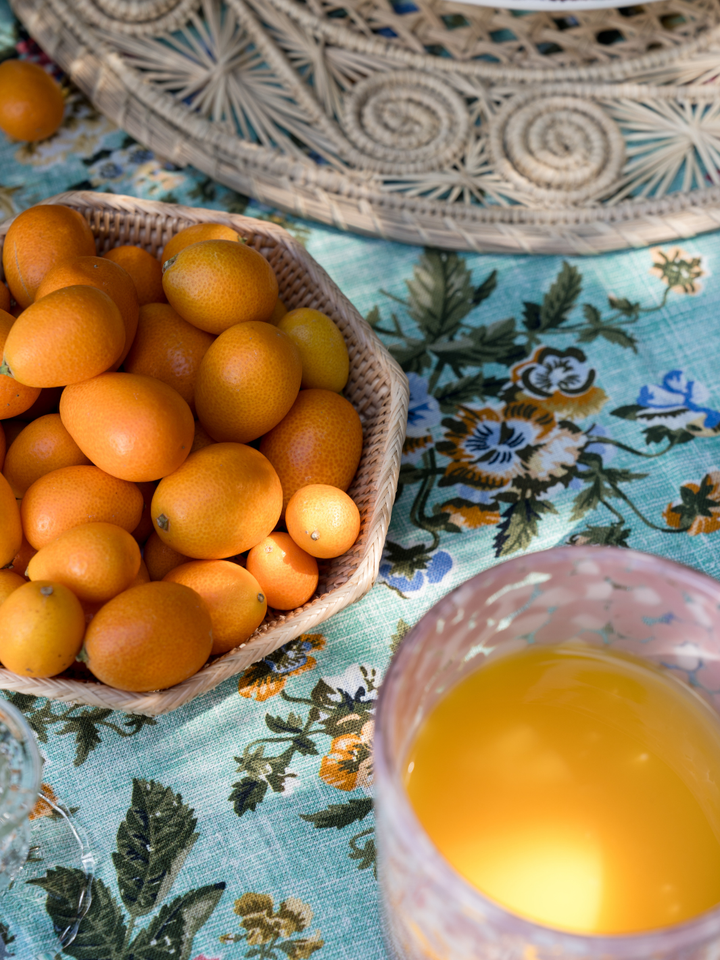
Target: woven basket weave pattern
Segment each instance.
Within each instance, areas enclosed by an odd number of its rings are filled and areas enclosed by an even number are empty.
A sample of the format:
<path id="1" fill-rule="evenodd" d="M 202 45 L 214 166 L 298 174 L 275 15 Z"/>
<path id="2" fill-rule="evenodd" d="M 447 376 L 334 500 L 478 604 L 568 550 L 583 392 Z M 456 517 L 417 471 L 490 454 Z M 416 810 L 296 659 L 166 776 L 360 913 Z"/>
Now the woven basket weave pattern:
<path id="1" fill-rule="evenodd" d="M 184 227 L 204 221 L 228 223 L 269 260 L 277 276 L 281 298 L 289 309 L 304 307 L 318 309 L 330 316 L 344 335 L 350 356 L 350 376 L 344 392 L 359 414 L 363 423 L 363 454 L 349 493 L 360 508 L 361 533 L 352 550 L 336 560 L 321 561 L 317 598 L 298 610 L 266 620 L 247 643 L 210 663 L 192 678 L 168 690 L 150 693 L 127 693 L 99 684 L 61 678 L 34 681 L 0 668 L 0 688 L 73 702 L 150 715 L 169 712 L 234 675 L 288 641 L 313 628 L 367 592 L 377 576 L 398 479 L 408 407 L 408 389 L 406 377 L 359 314 L 304 249 L 283 230 L 269 223 L 244 217 L 112 195 L 80 192 L 63 194 L 44 202 L 65 204 L 78 210 L 87 218 L 96 237 L 98 254 L 124 244 L 140 245 L 156 256 L 171 237 Z M 10 221 L 0 225 L 0 250 Z"/>
<path id="2" fill-rule="evenodd" d="M 371 234 L 430 246 L 505 251 L 592 253 L 677 239 L 720 225 L 720 0 L 664 0 L 615 10 L 542 12 L 523 16 L 448 0 L 148 0 L 11 0 L 29 30 L 106 115 L 160 155 L 180 165 L 190 163 L 242 193 L 300 215 Z"/>

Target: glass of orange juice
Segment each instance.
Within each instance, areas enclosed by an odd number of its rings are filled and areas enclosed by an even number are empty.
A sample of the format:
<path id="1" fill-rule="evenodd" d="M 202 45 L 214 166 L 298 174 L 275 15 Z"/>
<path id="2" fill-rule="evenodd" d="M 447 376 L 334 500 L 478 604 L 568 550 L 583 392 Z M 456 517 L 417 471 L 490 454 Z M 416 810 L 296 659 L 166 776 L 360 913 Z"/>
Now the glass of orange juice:
<path id="1" fill-rule="evenodd" d="M 483 572 L 444 597 L 413 629 L 391 664 L 380 694 L 375 737 L 376 824 L 385 939 L 394 960 L 716 960 L 720 957 L 720 584 L 703 574 L 664 559 L 618 548 L 571 546 L 519 557 Z"/>

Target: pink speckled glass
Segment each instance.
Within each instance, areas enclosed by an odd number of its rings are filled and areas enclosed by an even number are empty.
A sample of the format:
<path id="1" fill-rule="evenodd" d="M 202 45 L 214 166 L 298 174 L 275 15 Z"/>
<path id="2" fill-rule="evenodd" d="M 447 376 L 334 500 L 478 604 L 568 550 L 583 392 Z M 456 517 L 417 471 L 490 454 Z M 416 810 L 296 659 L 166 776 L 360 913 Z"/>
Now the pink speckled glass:
<path id="1" fill-rule="evenodd" d="M 448 690 L 483 663 L 529 644 L 547 645 L 578 638 L 592 645 L 627 652 L 672 670 L 720 711 L 720 584 L 710 577 L 664 559 L 619 548 L 573 546 L 522 556 L 489 569 L 461 585 L 430 610 L 405 639 L 386 676 L 379 699 L 375 740 L 376 824 L 386 943 L 395 960 L 665 960 L 720 960 L 720 906 L 685 923 L 640 934 L 608 936 L 570 934 L 524 920 L 482 895 L 451 868 L 420 826 L 403 787 L 407 751 L 428 712 Z"/>

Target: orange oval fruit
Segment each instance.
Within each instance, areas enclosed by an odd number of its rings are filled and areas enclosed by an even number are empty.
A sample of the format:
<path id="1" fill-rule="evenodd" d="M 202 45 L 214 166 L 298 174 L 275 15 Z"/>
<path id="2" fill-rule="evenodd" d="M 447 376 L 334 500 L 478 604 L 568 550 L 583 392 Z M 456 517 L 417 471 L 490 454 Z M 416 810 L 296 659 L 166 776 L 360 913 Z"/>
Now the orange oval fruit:
<path id="1" fill-rule="evenodd" d="M 270 607 L 280 610 L 290 610 L 301 606 L 309 600 L 316 590 L 319 577 L 317 561 L 298 546 L 288 534 L 275 531 L 250 550 L 247 557 L 247 569 L 258 581 Z"/>
<path id="2" fill-rule="evenodd" d="M 162 540 L 153 529 L 144 546 L 143 555 L 147 567 L 150 580 L 156 581 L 161 580 L 174 568 L 189 561 L 189 557 L 176 551 Z"/>
<path id="3" fill-rule="evenodd" d="M 12 418 L 28 411 L 40 396 L 41 391 L 39 387 L 31 387 L 20 383 L 9 375 L 2 375 L 0 367 L 0 420 Z M 4 310 L 0 310 L 0 358 L 2 354 L 6 340 L 11 328 L 15 322 L 15 318 Z"/>
<path id="4" fill-rule="evenodd" d="M 278 329 L 288 335 L 298 349 L 302 363 L 302 387 L 325 389 L 340 393 L 345 388 L 349 374 L 349 353 L 342 334 L 331 318 L 317 310 L 306 308 L 300 308 L 285 314 L 277 324 Z"/>
<path id="5" fill-rule="evenodd" d="M 310 484 L 328 484 L 346 491 L 350 485 L 357 469 L 362 451 L 362 424 L 354 407 L 343 397 L 331 391 L 315 389 L 301 390 L 292 408 L 283 420 L 262 438 L 259 449 L 275 467 L 283 488 L 284 510 L 290 498 L 300 487 Z"/>
<path id="6" fill-rule="evenodd" d="M 197 592 L 207 604 L 212 621 L 213 637 L 212 655 L 223 654 L 243 643 L 249 638 L 264 619 L 267 609 L 267 603 L 257 580 L 245 569 L 237 564 L 224 560 L 196 560 L 177 566 L 165 575 L 164 581 L 184 584 Z"/>
<path id="7" fill-rule="evenodd" d="M 37 64 L 12 58 L 0 63 L 0 129 L 13 139 L 28 142 L 43 140 L 54 134 L 61 124 L 64 116 L 64 100 L 60 87 L 53 77 Z"/>
<path id="8" fill-rule="evenodd" d="M 14 494 L 7 479 L 0 472 L 0 568 L 9 565 L 21 547 L 23 536 L 23 528 L 21 522 L 20 510 Z"/>
<path id="9" fill-rule="evenodd" d="M 36 301 L 51 293 L 68 286 L 87 285 L 95 287 L 106 293 L 116 305 L 120 313 L 125 331 L 124 345 L 117 364 L 123 360 L 132 345 L 138 325 L 140 307 L 134 285 L 126 271 L 120 266 L 104 258 L 93 256 L 88 257 L 78 257 L 55 266 L 45 275 L 36 292 Z"/>
<path id="10" fill-rule="evenodd" d="M 286 530 L 298 545 L 313 557 L 327 559 L 337 557 L 347 552 L 357 540 L 360 528 L 360 515 L 357 505 L 345 492 L 336 487 L 324 484 L 313 484 L 302 487 L 295 492 L 288 503 L 285 515 Z"/>
<path id="11" fill-rule="evenodd" d="M 0 569 L 0 606 L 9 595 L 27 582 L 24 577 L 9 569 Z"/>
<path id="12" fill-rule="evenodd" d="M 193 410 L 196 378 L 201 361 L 214 339 L 212 335 L 188 323 L 168 304 L 152 303 L 141 307 L 136 336 L 124 363 L 124 370 L 129 373 L 135 373 L 153 377 L 166 383 L 178 392 Z"/>
<path id="13" fill-rule="evenodd" d="M 30 580 L 46 580 L 62 584 L 72 590 L 80 600 L 93 603 L 104 603 L 129 587 L 139 571 L 141 558 L 140 549 L 131 534 L 114 524 L 103 522 L 91 522 L 73 527 L 65 531 L 55 540 L 38 550 L 28 565 L 27 574 Z"/>
<path id="14" fill-rule="evenodd" d="M 232 242 L 243 242 L 236 231 L 227 225 L 219 223 L 198 223 L 181 230 L 170 239 L 163 249 L 162 262 L 166 262 L 186 247 L 201 241 L 221 239 Z"/>
<path id="15" fill-rule="evenodd" d="M 198 417 L 205 429 L 215 440 L 245 443 L 261 436 L 277 424 L 289 411 L 298 394 L 302 372 L 300 355 L 290 338 L 268 323 L 249 321 L 231 327 L 217 337 L 209 348 L 200 364 L 195 385 L 195 401 Z"/>
<path id="16" fill-rule="evenodd" d="M 95 615 L 105 603 L 85 601 L 81 600 L 81 604 L 85 615 L 86 624 L 89 624 Z M 127 589 L 146 583 L 150 582 L 150 577 L 144 562 L 141 558 L 140 566 L 137 574 Z M 82 671 L 87 671 L 86 679 L 90 679 L 92 676 L 83 662 L 78 660 L 75 666 L 82 667 Z"/>
<path id="17" fill-rule="evenodd" d="M 193 453 L 179 469 L 159 483 L 153 498 L 151 510 L 156 532 L 163 541 L 179 552 L 193 559 L 223 559 L 243 552 L 265 537 L 276 526 L 282 506 L 282 489 L 276 473 L 267 459 L 255 449 L 238 443 L 217 443 Z"/>
<path id="18" fill-rule="evenodd" d="M 4 347 L 3 365 L 18 382 L 35 387 L 56 387 L 81 382 L 102 373 L 118 360 L 125 345 L 125 328 L 118 308 L 106 293 L 93 286 L 75 285 L 57 290 L 36 301 L 19 316 L 8 332 Z"/>
<path id="19" fill-rule="evenodd" d="M 41 204 L 25 210 L 12 221 L 6 235 L 2 255 L 4 274 L 12 295 L 22 309 L 27 308 L 34 300 L 37 288 L 45 275 L 53 266 L 77 256 L 91 256 L 95 254 L 95 243 L 93 234 L 85 218 L 76 210 L 61 205 Z"/>
<path id="20" fill-rule="evenodd" d="M 36 550 L 55 539 L 66 530 L 83 523 L 102 521 L 113 523 L 130 532 L 137 526 L 142 512 L 143 498 L 136 484 L 109 475 L 94 465 L 80 465 L 60 468 L 41 477 L 28 488 L 21 502 L 22 525 L 27 539 Z"/>
<path id="21" fill-rule="evenodd" d="M 217 335 L 237 323 L 249 321 L 269 321 L 278 296 L 278 284 L 273 270 L 269 263 L 260 253 L 242 243 L 220 240 L 206 240 L 184 248 L 171 260 L 166 261 L 163 267 L 163 285 L 168 301 L 184 319 L 201 329 Z"/>
<path id="22" fill-rule="evenodd" d="M 29 486 L 43 475 L 61 467 L 88 464 L 89 460 L 82 452 L 63 425 L 59 414 L 48 414 L 27 424 L 8 450 L 3 471 L 17 498 L 22 498 Z"/>
<path id="23" fill-rule="evenodd" d="M 112 261 L 122 267 L 132 279 L 138 298 L 140 306 L 150 303 L 167 302 L 162 285 L 162 268 L 159 260 L 146 250 L 140 247 L 129 245 L 124 245 L 109 250 L 103 255 L 105 259 Z"/>
<path id="24" fill-rule="evenodd" d="M 24 584 L 10 594 L 3 604 L 0 619 L 0 660 L 5 667 L 18 675 L 43 678 L 55 676 L 61 673 L 73 663 L 81 647 L 85 628 L 85 616 L 80 602 L 73 592 L 61 584 L 40 580 Z"/>
<path id="25" fill-rule="evenodd" d="M 87 628 L 84 646 L 84 657 L 89 668 L 97 679 L 113 687 L 138 692 L 167 688 L 181 682 L 196 673 L 206 661 L 212 647 L 212 623 L 206 604 L 196 592 L 179 583 L 151 582 L 128 589 L 105 604 L 94 616 Z"/>
<path id="26" fill-rule="evenodd" d="M 60 415 L 66 428 L 80 448 L 96 466 L 113 476 L 137 482 L 156 480 L 176 470 L 189 454 L 194 434 L 194 419 L 189 406 L 175 390 L 159 380 L 137 374 L 112 372 L 66 387 L 60 402 Z"/>

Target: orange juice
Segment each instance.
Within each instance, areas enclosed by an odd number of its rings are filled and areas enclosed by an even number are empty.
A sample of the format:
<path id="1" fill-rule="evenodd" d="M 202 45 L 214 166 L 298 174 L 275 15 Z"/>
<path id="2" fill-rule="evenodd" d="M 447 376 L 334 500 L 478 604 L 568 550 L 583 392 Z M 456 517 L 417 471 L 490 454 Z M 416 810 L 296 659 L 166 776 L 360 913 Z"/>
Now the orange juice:
<path id="1" fill-rule="evenodd" d="M 412 806 L 432 841 L 455 869 L 487 896 L 526 918 L 568 931 L 603 934 L 639 932 L 684 921 L 720 903 L 720 719 L 706 703 L 671 675 L 634 658 L 581 645 L 565 644 L 547 647 L 531 647 L 491 661 L 463 679 L 436 704 L 421 727 L 408 755 L 406 786 Z"/>

